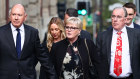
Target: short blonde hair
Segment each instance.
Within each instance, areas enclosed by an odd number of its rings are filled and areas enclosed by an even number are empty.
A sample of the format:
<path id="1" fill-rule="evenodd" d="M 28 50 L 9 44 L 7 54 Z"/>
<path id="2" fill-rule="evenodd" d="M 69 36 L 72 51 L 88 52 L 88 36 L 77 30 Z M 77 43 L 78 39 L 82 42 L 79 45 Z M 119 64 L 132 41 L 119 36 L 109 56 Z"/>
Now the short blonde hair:
<path id="1" fill-rule="evenodd" d="M 69 17 L 66 21 L 65 25 L 66 24 L 71 23 L 76 25 L 79 29 L 83 29 L 82 28 L 83 25 L 81 20 L 79 19 L 81 18 L 75 17 Z"/>

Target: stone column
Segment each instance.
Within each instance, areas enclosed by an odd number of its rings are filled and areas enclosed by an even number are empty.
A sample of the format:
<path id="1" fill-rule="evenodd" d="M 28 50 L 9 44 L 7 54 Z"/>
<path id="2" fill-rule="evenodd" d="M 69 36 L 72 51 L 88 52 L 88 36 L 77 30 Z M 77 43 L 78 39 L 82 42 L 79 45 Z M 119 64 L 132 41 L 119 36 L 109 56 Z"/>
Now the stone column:
<path id="1" fill-rule="evenodd" d="M 57 13 L 57 0 L 50 0 L 50 16 L 58 16 Z"/>
<path id="2" fill-rule="evenodd" d="M 48 27 L 48 24 L 51 18 L 55 16 L 59 16 L 57 14 L 57 7 L 56 3 L 57 5 L 57 0 L 41 0 L 43 1 L 42 10 L 43 16 L 42 14 L 42 19 L 43 25 L 42 32 L 44 35 L 46 31 L 47 33 L 48 28 L 47 30 Z M 44 36 L 43 34 L 42 36 Z"/>
<path id="3" fill-rule="evenodd" d="M 6 25 L 6 0 L 0 0 L 0 26 L 4 25 L 5 23 Z"/>

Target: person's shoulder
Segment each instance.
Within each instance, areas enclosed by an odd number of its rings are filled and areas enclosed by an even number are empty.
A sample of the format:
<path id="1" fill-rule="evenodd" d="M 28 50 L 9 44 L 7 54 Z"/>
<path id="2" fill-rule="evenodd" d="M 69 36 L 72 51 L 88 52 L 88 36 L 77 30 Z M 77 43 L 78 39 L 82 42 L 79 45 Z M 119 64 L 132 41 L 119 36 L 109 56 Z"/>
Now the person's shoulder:
<path id="1" fill-rule="evenodd" d="M 113 28 L 114 27 L 110 26 L 105 30 L 109 30 Z"/>
<path id="2" fill-rule="evenodd" d="M 58 42 L 54 43 L 53 42 L 52 49 L 56 50 L 60 49 L 64 49 L 68 44 L 67 40 L 65 39 Z"/>
<path id="3" fill-rule="evenodd" d="M 140 25 L 139 25 L 135 23 L 134 24 L 134 28 L 140 29 Z"/>
<path id="4" fill-rule="evenodd" d="M 128 31 L 132 33 L 140 33 L 140 29 L 136 28 L 132 28 L 126 27 L 127 31 Z"/>
<path id="5" fill-rule="evenodd" d="M 0 26 L 0 30 L 6 29 L 10 27 L 10 23 Z"/>
<path id="6" fill-rule="evenodd" d="M 140 32 L 140 29 L 134 28 L 133 30 L 137 32 Z"/>
<path id="7" fill-rule="evenodd" d="M 68 43 L 68 40 L 66 39 L 64 39 L 58 42 L 54 43 L 54 45 L 61 46 L 65 44 L 66 43 Z"/>
<path id="8" fill-rule="evenodd" d="M 6 25 L 2 25 L 1 27 L 0 25 L 0 30 L 4 29 Z"/>
<path id="9" fill-rule="evenodd" d="M 81 33 L 86 34 L 91 34 L 89 32 L 85 30 L 81 30 Z"/>
<path id="10" fill-rule="evenodd" d="M 102 38 L 103 39 L 107 38 L 107 37 L 112 35 L 113 29 L 114 28 L 110 29 L 109 29 L 102 32 L 98 32 L 97 37 L 97 39 Z"/>
<path id="11" fill-rule="evenodd" d="M 102 32 L 98 32 L 98 34 L 104 35 L 112 32 L 113 30 L 113 28 L 106 30 Z"/>
<path id="12" fill-rule="evenodd" d="M 128 28 L 128 34 L 131 34 L 132 35 L 140 38 L 140 29 L 134 28 Z"/>
<path id="13" fill-rule="evenodd" d="M 81 43 L 85 43 L 86 40 L 86 42 L 92 44 L 90 43 L 94 43 L 93 40 L 85 38 L 78 37 L 78 42 Z"/>
<path id="14" fill-rule="evenodd" d="M 85 30 L 81 30 L 80 37 L 83 38 L 92 39 L 90 33 L 89 32 Z"/>
<path id="15" fill-rule="evenodd" d="M 78 41 L 82 42 L 86 40 L 86 41 L 93 42 L 93 40 L 85 38 L 82 38 L 80 36 Z"/>
<path id="16" fill-rule="evenodd" d="M 83 39 L 86 40 L 87 43 L 89 44 L 93 44 L 94 43 L 93 40 L 87 39 Z"/>

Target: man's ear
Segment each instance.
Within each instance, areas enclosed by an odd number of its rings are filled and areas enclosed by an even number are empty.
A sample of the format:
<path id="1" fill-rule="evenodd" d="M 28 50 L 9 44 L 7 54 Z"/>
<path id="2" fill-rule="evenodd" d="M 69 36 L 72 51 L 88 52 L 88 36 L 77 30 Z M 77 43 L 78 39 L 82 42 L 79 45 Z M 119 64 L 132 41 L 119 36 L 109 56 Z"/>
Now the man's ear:
<path id="1" fill-rule="evenodd" d="M 25 18 L 24 20 L 25 22 L 27 18 L 27 14 L 25 14 Z"/>

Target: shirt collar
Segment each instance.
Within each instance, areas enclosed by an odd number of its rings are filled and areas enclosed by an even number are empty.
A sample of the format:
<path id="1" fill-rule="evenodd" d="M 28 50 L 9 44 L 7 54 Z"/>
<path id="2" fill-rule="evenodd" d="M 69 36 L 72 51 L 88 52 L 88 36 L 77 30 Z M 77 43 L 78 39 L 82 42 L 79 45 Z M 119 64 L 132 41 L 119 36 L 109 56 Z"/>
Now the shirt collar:
<path id="1" fill-rule="evenodd" d="M 134 28 L 134 23 L 133 22 L 128 26 L 126 27 Z"/>
<path id="2" fill-rule="evenodd" d="M 17 28 L 12 25 L 14 24 L 10 23 L 12 31 L 13 32 L 14 30 L 15 32 Z M 24 25 L 22 24 L 19 29 L 21 30 L 19 31 L 24 31 Z"/>
<path id="3" fill-rule="evenodd" d="M 123 32 L 121 33 L 126 33 L 127 31 L 126 30 L 126 26 L 124 26 L 121 31 Z M 114 29 L 113 30 L 113 34 L 117 34 L 118 31 Z"/>

